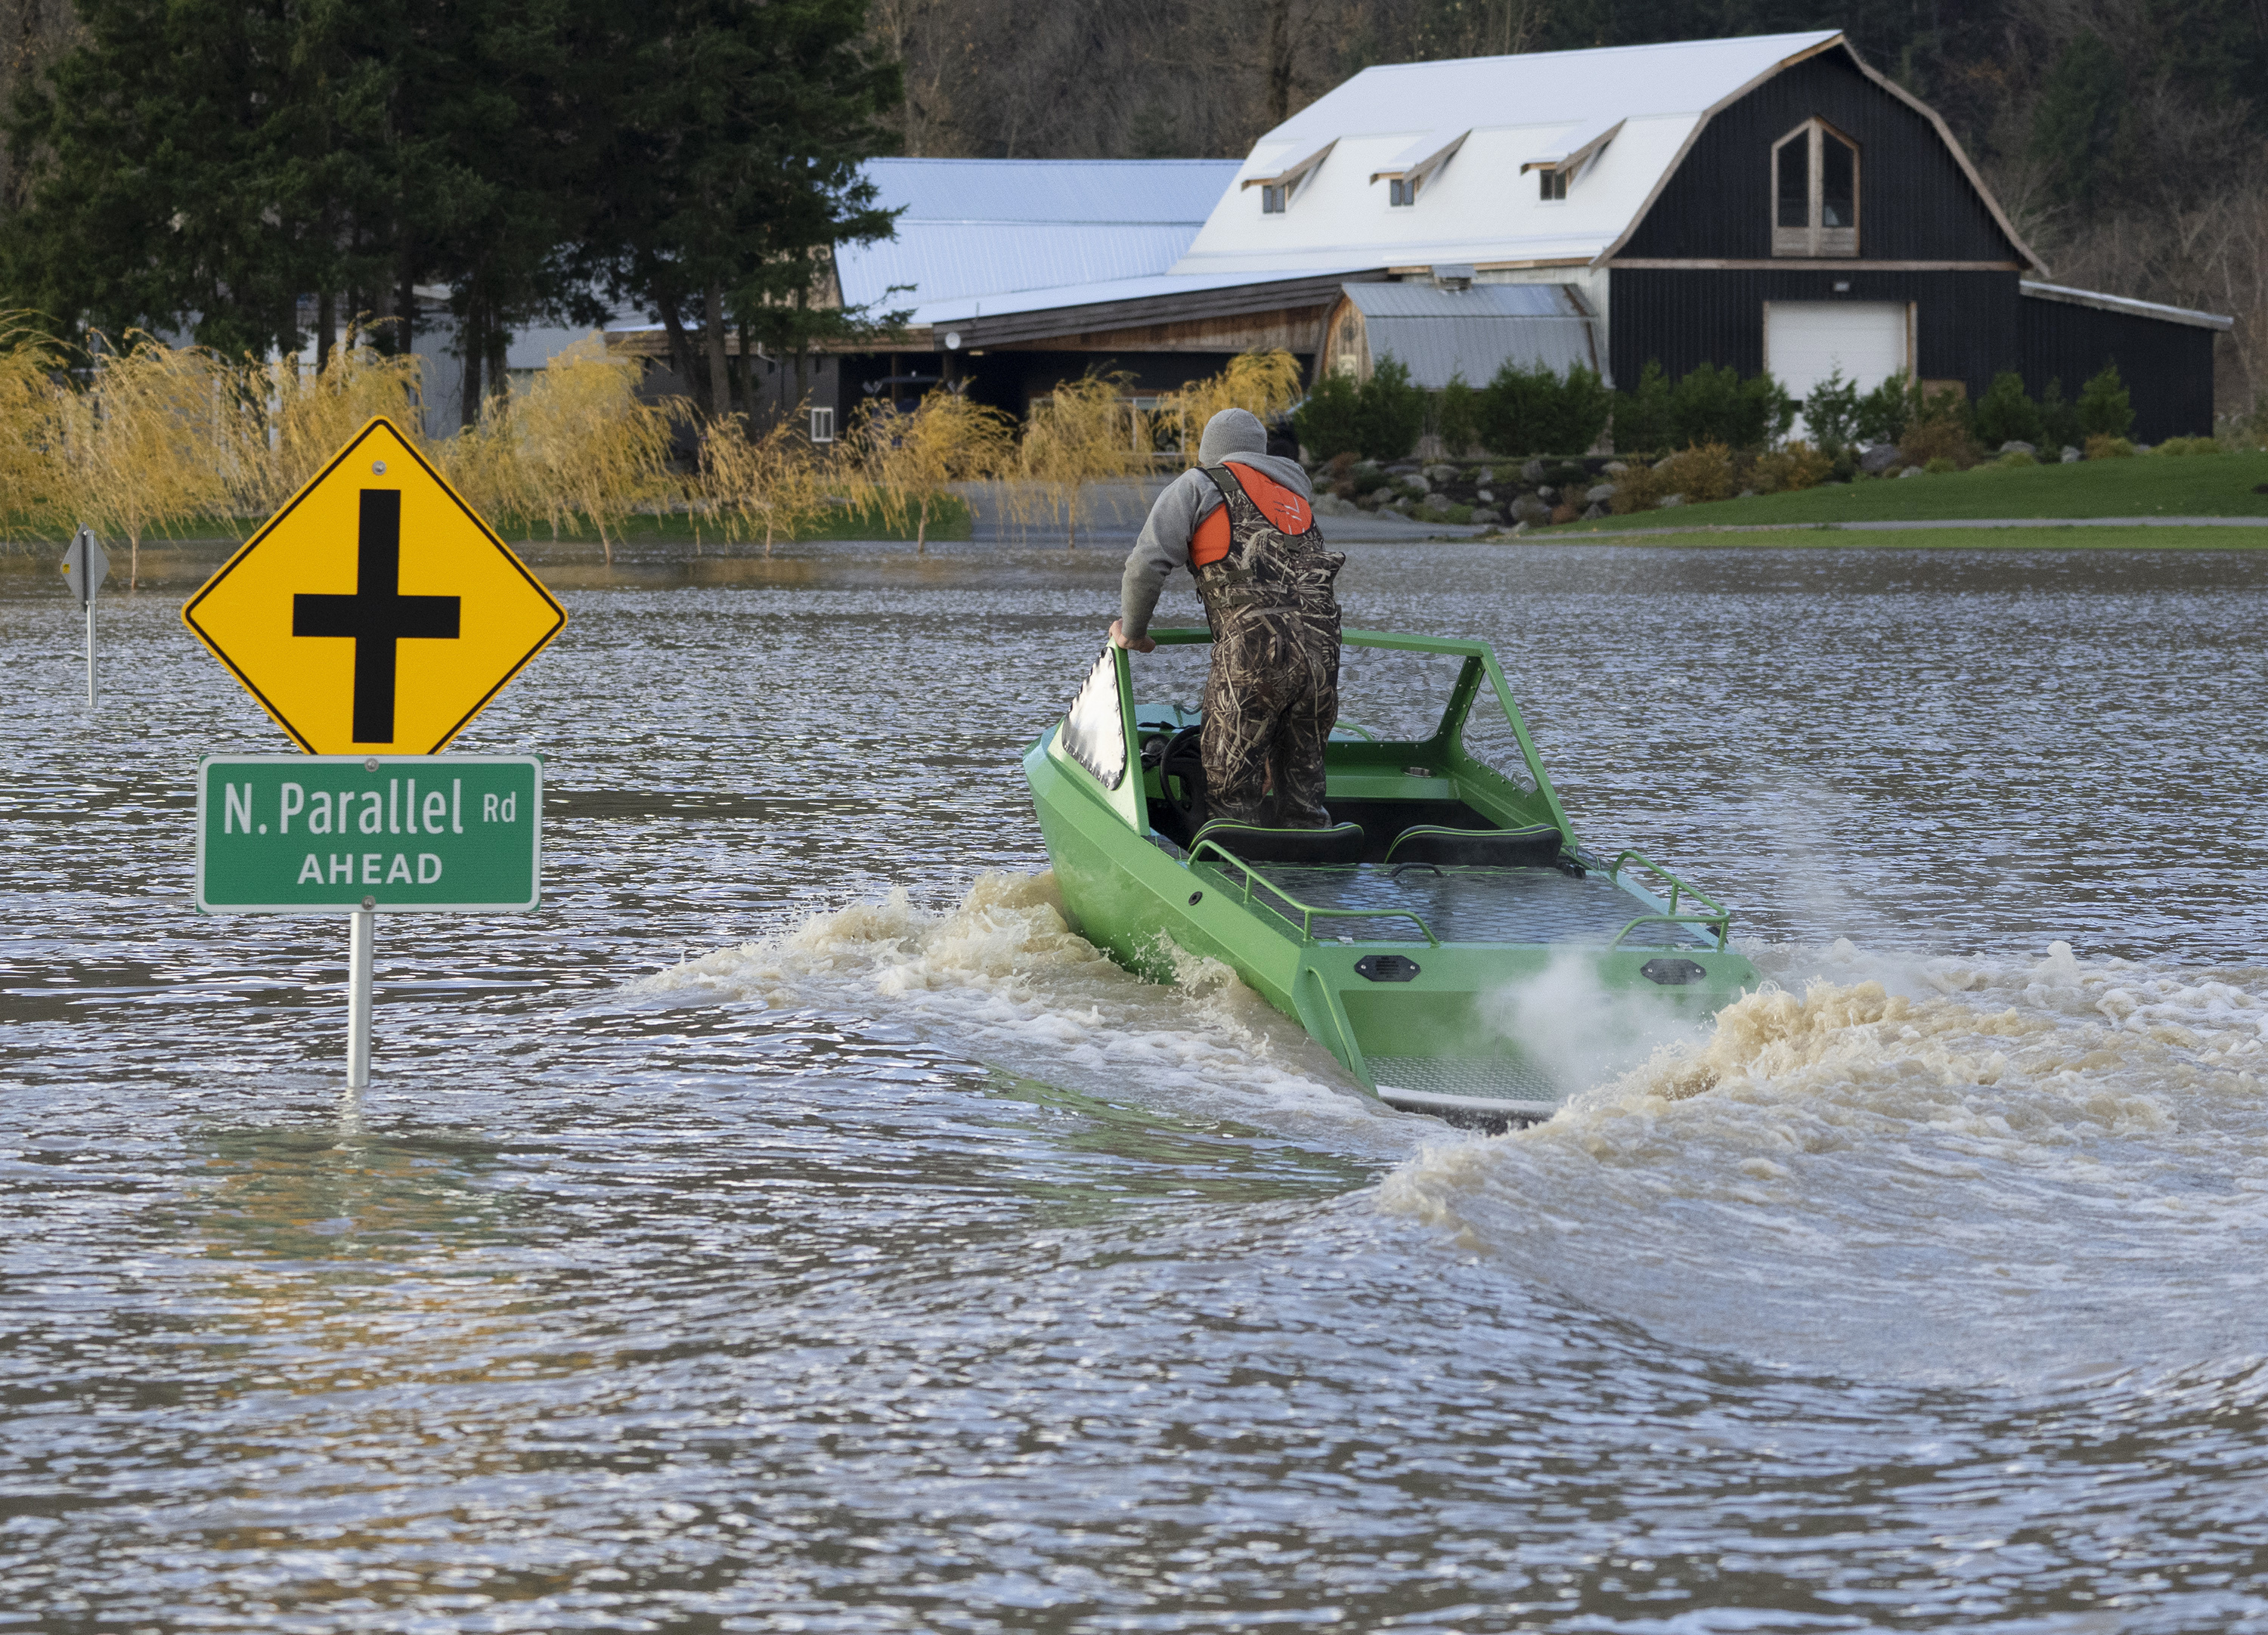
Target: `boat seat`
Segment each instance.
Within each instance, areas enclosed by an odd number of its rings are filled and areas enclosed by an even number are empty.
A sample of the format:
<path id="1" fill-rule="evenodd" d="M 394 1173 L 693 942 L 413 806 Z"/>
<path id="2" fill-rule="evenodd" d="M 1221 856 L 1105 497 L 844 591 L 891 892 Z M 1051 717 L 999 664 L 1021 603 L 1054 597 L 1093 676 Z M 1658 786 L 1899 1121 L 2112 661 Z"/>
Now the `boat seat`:
<path id="1" fill-rule="evenodd" d="M 1390 843 L 1384 860 L 1388 865 L 1418 863 L 1432 865 L 1550 867 L 1556 863 L 1563 844 L 1562 831 L 1554 824 L 1537 824 L 1513 829 L 1469 830 L 1434 825 L 1414 825 L 1402 830 Z"/>
<path id="2" fill-rule="evenodd" d="M 1341 822 L 1327 828 L 1274 828 L 1222 820 L 1206 823 L 1191 841 L 1190 851 L 1194 854 L 1199 843 L 1211 840 L 1243 862 L 1310 865 L 1359 864 L 1363 859 L 1367 842 L 1363 827 L 1352 822 Z"/>

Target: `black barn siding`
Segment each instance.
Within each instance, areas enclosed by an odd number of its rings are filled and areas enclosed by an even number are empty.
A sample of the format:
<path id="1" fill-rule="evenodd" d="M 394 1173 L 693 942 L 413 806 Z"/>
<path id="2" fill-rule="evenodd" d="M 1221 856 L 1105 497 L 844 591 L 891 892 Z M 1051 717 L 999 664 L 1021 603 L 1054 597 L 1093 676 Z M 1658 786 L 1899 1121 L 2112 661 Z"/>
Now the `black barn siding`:
<path id="1" fill-rule="evenodd" d="M 1997 371 L 2024 367 L 2018 308 L 2039 305 L 2019 298 L 2017 273 L 1991 271 L 1909 273 L 1798 269 L 1744 270 L 1617 269 L 1609 273 L 1609 357 L 1616 386 L 1631 390 L 1648 360 L 1658 361 L 1674 379 L 1703 363 L 1730 365 L 1749 375 L 1764 369 L 1764 304 L 1768 301 L 1911 303 L 1918 305 L 1916 335 L 1919 379 L 1964 381 L 1972 399 L 1981 394 Z M 1851 284 L 1847 293 L 1833 290 L 1838 281 Z"/>
<path id="2" fill-rule="evenodd" d="M 1859 251 L 1861 260 L 2015 261 L 2021 257 L 1927 117 L 1865 77 L 1841 49 L 1832 49 L 1780 73 L 1719 114 L 1705 128 L 1631 239 L 1616 252 L 1617 258 L 1759 260 L 1771 257 L 1771 146 L 1801 122 L 1816 114 L 1859 144 Z"/>
<path id="3" fill-rule="evenodd" d="M 2213 420 L 2213 351 L 2216 332 L 2209 328 L 2028 296 L 2018 303 L 2026 387 L 2036 398 L 2051 378 L 2059 380 L 2065 400 L 2075 401 L 2085 381 L 2115 362 L 2136 411 L 2132 436 L 2153 444 L 2169 437 L 2210 434 Z"/>

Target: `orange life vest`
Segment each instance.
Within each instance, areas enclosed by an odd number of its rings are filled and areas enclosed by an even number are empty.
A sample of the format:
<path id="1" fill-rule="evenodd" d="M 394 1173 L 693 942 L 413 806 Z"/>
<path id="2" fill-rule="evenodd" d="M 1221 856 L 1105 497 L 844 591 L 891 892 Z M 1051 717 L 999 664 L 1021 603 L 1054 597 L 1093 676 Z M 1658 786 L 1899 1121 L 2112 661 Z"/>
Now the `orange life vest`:
<path id="1" fill-rule="evenodd" d="M 1291 490 L 1241 464 L 1224 462 L 1223 469 L 1227 470 L 1270 524 L 1288 537 L 1304 534 L 1314 523 L 1310 503 Z M 1230 551 L 1233 536 L 1229 506 L 1224 502 L 1201 520 L 1191 541 L 1190 562 L 1193 570 L 1224 559 Z"/>

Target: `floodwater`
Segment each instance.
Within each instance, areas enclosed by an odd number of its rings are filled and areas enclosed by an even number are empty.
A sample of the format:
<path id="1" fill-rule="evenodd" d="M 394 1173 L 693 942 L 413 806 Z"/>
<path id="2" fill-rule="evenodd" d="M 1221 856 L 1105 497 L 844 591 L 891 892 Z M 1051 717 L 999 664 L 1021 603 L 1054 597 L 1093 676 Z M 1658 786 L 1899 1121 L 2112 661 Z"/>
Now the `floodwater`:
<path id="1" fill-rule="evenodd" d="M 529 919 L 381 921 L 377 1084 L 342 1093 L 344 924 L 191 912 L 191 773 L 200 753 L 284 746 L 173 617 L 188 584 L 105 601 L 103 710 L 83 712 L 76 615 L 40 575 L 0 579 L 0 1631 L 2217 1631 L 2268 1627 L 2268 842 L 2262 811 L 2268 553 L 1716 551 L 1461 545 L 1356 547 L 1343 584 L 1351 622 L 1493 640 L 1584 838 L 1642 849 L 1727 900 L 1771 988 L 1532 1131 L 1486 1140 L 1360 1101 L 1325 1056 L 1216 969 L 1145 986 L 1062 928 L 1016 760 L 1090 660 L 1114 602 L 1114 553 L 959 547 L 930 557 L 834 547 L 703 572 L 556 571 L 573 622 L 460 746 L 549 755 L 547 905 Z"/>

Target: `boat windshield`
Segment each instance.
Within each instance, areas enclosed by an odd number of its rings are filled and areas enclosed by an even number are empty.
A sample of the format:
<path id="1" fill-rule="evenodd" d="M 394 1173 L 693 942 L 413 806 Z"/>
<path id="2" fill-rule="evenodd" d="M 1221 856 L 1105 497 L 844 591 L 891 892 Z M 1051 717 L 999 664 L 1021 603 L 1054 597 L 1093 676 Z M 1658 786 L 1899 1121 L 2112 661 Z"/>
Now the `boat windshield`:
<path id="1" fill-rule="evenodd" d="M 1461 655 L 1366 647 L 1350 643 L 1342 649 L 1339 718 L 1342 732 L 1385 742 L 1426 743 L 1438 734 L 1466 659 Z"/>
<path id="2" fill-rule="evenodd" d="M 1368 647 L 1350 642 L 1342 650 L 1338 738 L 1421 744 L 1435 738 L 1451 701 L 1464 660 L 1462 656 Z M 1160 646 L 1153 653 L 1136 656 L 1131 666 L 1138 721 L 1146 725 L 1179 725 L 1197 721 L 1211 652 L 1210 643 Z M 1473 715 L 1502 715 L 1485 694 Z"/>

